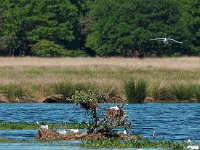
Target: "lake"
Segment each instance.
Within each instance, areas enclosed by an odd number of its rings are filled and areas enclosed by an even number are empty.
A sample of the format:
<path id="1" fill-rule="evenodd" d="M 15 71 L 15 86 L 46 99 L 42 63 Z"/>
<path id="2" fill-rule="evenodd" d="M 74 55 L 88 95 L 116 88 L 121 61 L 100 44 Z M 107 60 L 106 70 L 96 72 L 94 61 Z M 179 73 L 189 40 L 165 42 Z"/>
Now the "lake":
<path id="1" fill-rule="evenodd" d="M 162 140 L 182 141 L 189 138 L 195 142 L 200 142 L 200 122 L 199 124 L 200 116 L 200 103 L 183 103 L 173 104 L 153 103 L 148 104 L 130 104 L 123 109 L 127 112 L 129 119 L 133 122 L 132 130 L 132 134 L 138 134 L 149 138 L 153 138 L 151 137 L 154 130 L 157 136 L 155 140 L 164 139 Z M 0 116 L 0 122 L 35 122 L 62 123 L 75 123 L 88 122 L 89 118 L 84 110 L 79 107 L 72 104 L 0 104 L 1 115 Z M 24 138 L 29 139 L 33 139 L 36 132 L 35 130 L 22 131 L 5 131 L 1 130 L 0 133 L 0 137 L 9 138 L 17 138 L 22 139 Z M 100 104 L 99 111 L 105 110 L 108 106 L 115 106 L 115 104 Z"/>

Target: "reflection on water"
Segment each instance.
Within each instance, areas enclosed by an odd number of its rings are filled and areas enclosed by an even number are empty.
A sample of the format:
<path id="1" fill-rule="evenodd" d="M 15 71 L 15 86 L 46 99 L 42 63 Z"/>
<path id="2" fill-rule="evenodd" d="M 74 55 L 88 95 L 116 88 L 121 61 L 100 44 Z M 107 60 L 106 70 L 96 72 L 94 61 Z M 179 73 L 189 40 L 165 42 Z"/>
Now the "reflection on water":
<path id="1" fill-rule="evenodd" d="M 195 141 L 200 141 L 200 122 L 199 124 L 200 116 L 200 110 L 199 108 L 200 104 L 137 104 L 131 104 L 124 108 L 127 113 L 129 118 L 133 123 L 132 131 L 133 133 L 142 135 L 151 139 L 153 131 L 155 131 L 157 139 L 171 140 L 178 141 L 182 141 L 189 138 Z M 85 112 L 85 111 L 76 106 L 72 104 L 0 104 L 1 115 L 0 116 L 0 122 L 33 122 L 40 121 L 38 122 L 59 123 L 64 123 L 62 122 L 70 123 L 87 122 L 89 118 Z M 33 138 L 35 134 L 33 130 L 20 131 L 21 133 L 17 131 L 11 130 L 13 131 L 0 131 L 0 136 L 9 137 L 16 137 L 21 139 L 26 138 Z M 103 107 L 101 104 L 101 108 Z"/>

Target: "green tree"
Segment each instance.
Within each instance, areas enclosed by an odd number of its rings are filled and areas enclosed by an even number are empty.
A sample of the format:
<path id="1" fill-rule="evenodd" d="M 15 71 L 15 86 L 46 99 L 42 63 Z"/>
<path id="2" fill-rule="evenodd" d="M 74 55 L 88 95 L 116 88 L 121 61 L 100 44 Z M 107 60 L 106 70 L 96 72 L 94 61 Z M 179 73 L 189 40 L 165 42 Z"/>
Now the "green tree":
<path id="1" fill-rule="evenodd" d="M 75 49 L 78 48 L 79 50 L 83 50 L 90 54 L 91 55 L 93 55 L 93 52 L 90 51 L 90 49 L 86 49 L 85 47 L 86 37 L 86 27 L 90 21 L 89 17 L 87 15 L 90 11 L 92 8 L 94 1 L 95 0 L 71 0 L 71 3 L 76 6 L 76 7 L 78 11 L 78 17 L 79 19 L 76 26 L 76 30 L 75 34 L 76 36 L 76 40 L 74 40 L 74 45 L 77 46 L 73 48 Z"/>
<path id="2" fill-rule="evenodd" d="M 192 19 L 192 21 L 189 27 L 190 31 L 192 35 L 191 45 L 189 46 L 191 46 L 191 50 L 193 54 L 200 55 L 200 43 L 199 45 L 200 41 L 200 1 L 198 0 L 194 0 L 192 4 L 192 6 L 190 10 L 190 13 L 192 17 L 191 21 Z"/>
<path id="3" fill-rule="evenodd" d="M 94 7 L 90 13 L 91 23 L 88 28 L 89 28 L 90 32 L 88 36 L 86 45 L 96 51 L 98 55 L 105 55 L 109 56 L 118 55 L 127 56 L 141 54 L 149 54 L 155 53 L 158 55 L 168 54 L 163 51 L 170 48 L 165 46 L 150 42 L 150 38 L 159 37 L 168 37 L 175 38 L 180 41 L 179 36 L 176 32 L 178 24 L 180 17 L 180 9 L 178 5 L 172 0 L 142 0 L 144 1 L 138 0 L 133 1 L 131 0 L 124 1 L 118 0 L 115 1 L 111 0 L 103 0 L 99 1 L 95 1 Z"/>
<path id="4" fill-rule="evenodd" d="M 33 0 L 29 1 L 25 0 L 16 1 L 10 0 L 5 0 L 3 4 L 4 6 L 4 20 L 5 24 L 3 28 L 3 33 L 5 36 L 14 35 L 16 36 L 19 44 L 15 48 L 15 54 L 19 55 L 26 54 L 30 54 L 31 47 L 41 39 L 46 39 L 57 43 L 63 45 L 68 48 L 74 47 L 72 42 L 75 38 L 75 32 L 74 34 L 75 26 L 77 19 L 77 11 L 76 7 L 71 4 L 69 0 L 42 0 L 44 1 L 38 0 Z"/>

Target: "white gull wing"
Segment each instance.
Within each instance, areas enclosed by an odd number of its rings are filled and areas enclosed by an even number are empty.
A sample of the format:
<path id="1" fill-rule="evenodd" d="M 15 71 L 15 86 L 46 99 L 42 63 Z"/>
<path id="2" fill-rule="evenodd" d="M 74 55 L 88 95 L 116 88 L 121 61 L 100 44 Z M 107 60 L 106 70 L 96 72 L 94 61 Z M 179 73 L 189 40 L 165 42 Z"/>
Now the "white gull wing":
<path id="1" fill-rule="evenodd" d="M 168 38 L 153 38 L 155 39 L 151 39 L 149 40 L 159 41 L 163 41 L 167 39 Z"/>
<path id="2" fill-rule="evenodd" d="M 168 39 L 169 42 L 173 43 L 177 43 L 181 44 L 184 43 L 173 39 Z"/>

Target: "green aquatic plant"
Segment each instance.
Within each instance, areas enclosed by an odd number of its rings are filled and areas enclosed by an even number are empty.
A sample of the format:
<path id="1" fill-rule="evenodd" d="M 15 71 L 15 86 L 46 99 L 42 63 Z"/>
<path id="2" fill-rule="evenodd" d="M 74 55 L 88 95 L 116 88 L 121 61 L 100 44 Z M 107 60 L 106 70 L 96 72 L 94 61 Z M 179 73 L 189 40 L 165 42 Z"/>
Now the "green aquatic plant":
<path id="1" fill-rule="evenodd" d="M 32 141 L 28 140 L 20 140 L 12 139 L 4 138 L 0 138 L 0 143 L 29 143 Z"/>
<path id="2" fill-rule="evenodd" d="M 13 130 L 28 129 L 38 129 L 40 126 L 36 123 L 19 122 L 0 122 L 0 130 Z M 83 123 L 76 123 L 72 124 L 68 123 L 70 124 L 65 123 L 57 124 L 52 124 L 44 122 L 39 123 L 42 124 L 48 124 L 49 128 L 52 129 L 57 129 L 61 128 L 66 129 L 73 129 L 71 128 L 78 129 L 76 128 L 82 129 L 86 128 L 90 125 Z"/>
<path id="3" fill-rule="evenodd" d="M 133 140 L 125 141 L 119 140 L 115 138 L 105 138 L 107 139 L 95 140 L 90 140 L 85 142 L 85 141 L 81 143 L 82 148 L 83 147 L 92 148 L 159 148 L 170 149 L 183 150 L 184 148 L 184 144 L 180 143 L 176 143 L 171 141 L 151 141 L 147 139 L 141 140 Z"/>

